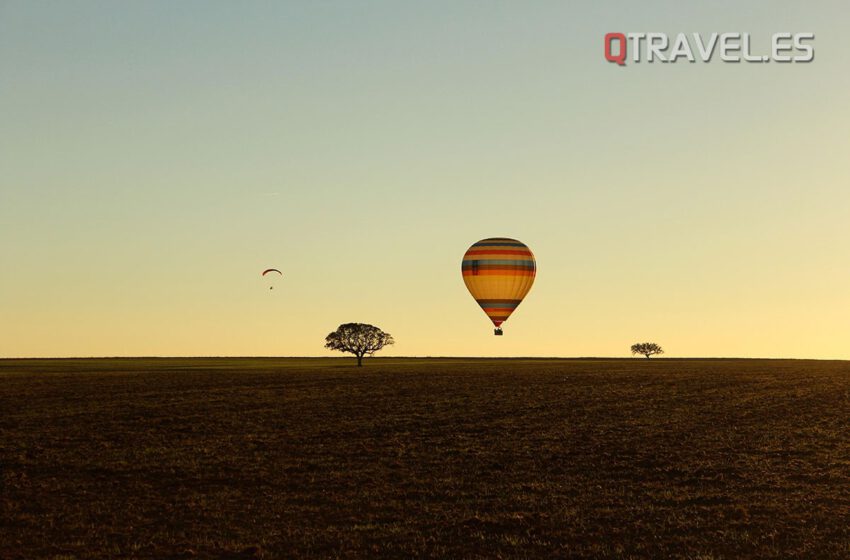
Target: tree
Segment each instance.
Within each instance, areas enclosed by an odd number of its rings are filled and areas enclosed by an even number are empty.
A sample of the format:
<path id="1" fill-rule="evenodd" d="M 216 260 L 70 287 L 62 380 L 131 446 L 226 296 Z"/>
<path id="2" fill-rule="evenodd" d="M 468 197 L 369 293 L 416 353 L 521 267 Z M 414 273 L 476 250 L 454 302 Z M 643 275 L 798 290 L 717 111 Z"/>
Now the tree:
<path id="1" fill-rule="evenodd" d="M 362 358 L 366 355 L 372 355 L 386 346 L 395 344 L 391 335 L 372 325 L 360 323 L 347 323 L 339 326 L 337 330 L 327 335 L 325 347 L 329 349 L 354 354 L 357 358 L 357 366 L 362 367 Z"/>
<path id="2" fill-rule="evenodd" d="M 643 343 L 636 343 L 631 346 L 631 351 L 633 355 L 638 354 L 644 355 L 648 360 L 652 355 L 659 354 L 663 354 L 664 350 L 656 343 L 645 342 Z"/>

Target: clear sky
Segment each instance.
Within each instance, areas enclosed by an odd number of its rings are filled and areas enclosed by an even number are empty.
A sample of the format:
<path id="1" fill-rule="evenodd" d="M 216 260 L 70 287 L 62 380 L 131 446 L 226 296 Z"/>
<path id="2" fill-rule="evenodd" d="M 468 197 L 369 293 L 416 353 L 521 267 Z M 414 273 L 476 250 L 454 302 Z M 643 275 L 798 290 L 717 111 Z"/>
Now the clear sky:
<path id="1" fill-rule="evenodd" d="M 686 7 L 684 2 L 395 2 L 53 2 L 0 0 L 0 356 L 195 355 L 324 355 L 323 337 L 342 322 L 371 322 L 394 334 L 398 344 L 383 355 L 456 355 L 623 356 L 634 341 L 656 341 L 673 356 L 850 358 L 850 53 L 846 27 L 850 6 L 846 1 L 721 1 Z M 814 32 L 816 59 L 810 64 L 641 64 L 620 68 L 603 60 L 602 37 L 608 32 L 751 32 L 754 51 L 766 53 L 774 31 Z M 498 336 L 461 281 L 460 259 L 471 243 L 493 235 L 518 238 L 537 254 L 538 276 L 531 292 Z M 259 272 L 275 266 L 286 275 L 271 292 Z"/>

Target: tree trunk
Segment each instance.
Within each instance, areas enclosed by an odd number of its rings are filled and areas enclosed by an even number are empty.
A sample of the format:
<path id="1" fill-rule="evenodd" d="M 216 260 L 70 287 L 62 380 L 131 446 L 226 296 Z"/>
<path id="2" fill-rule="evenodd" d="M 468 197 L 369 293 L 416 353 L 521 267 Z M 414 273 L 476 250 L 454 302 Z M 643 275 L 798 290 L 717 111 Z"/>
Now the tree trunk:
<path id="1" fill-rule="evenodd" d="M 362 355 L 358 354 L 357 357 L 357 365 L 358 367 L 362 367 Z"/>
<path id="2" fill-rule="evenodd" d="M 649 359 L 651 355 L 647 353 L 646 355 L 645 353 L 646 358 Z"/>

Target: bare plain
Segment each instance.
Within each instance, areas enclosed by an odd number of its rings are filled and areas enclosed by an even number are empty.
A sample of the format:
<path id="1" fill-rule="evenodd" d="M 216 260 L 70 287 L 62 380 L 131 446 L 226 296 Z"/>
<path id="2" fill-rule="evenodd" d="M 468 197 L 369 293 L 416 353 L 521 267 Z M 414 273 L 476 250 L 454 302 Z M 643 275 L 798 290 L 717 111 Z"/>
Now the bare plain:
<path id="1" fill-rule="evenodd" d="M 353 367 L 353 359 L 174 359 L 0 360 L 0 559 L 183 558 L 377 558 L 850 558 L 850 362 L 779 360 L 578 360 L 370 359 L 363 368 Z"/>

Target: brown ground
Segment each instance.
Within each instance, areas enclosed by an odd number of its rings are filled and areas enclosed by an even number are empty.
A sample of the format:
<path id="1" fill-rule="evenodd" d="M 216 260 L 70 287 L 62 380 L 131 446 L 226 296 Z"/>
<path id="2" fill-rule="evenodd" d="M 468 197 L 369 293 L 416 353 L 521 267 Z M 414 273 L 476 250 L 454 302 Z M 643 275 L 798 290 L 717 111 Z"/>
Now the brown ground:
<path id="1" fill-rule="evenodd" d="M 0 360 L 0 558 L 559 558 L 850 558 L 850 362 L 738 360 L 371 360 L 360 370 L 349 360 L 240 359 Z"/>

